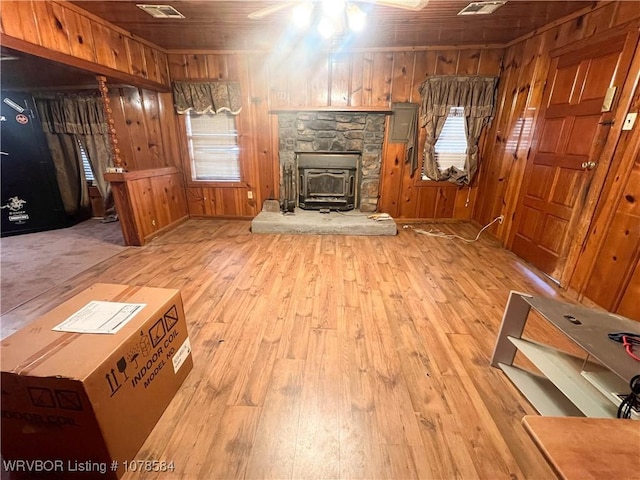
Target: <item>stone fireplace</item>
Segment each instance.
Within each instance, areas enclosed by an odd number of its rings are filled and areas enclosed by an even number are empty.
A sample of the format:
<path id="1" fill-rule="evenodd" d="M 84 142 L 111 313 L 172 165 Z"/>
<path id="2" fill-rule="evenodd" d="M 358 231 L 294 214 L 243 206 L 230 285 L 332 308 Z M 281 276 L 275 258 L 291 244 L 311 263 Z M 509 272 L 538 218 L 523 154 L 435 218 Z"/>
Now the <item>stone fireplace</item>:
<path id="1" fill-rule="evenodd" d="M 279 156 L 281 177 L 280 198 L 285 199 L 285 190 L 284 186 L 285 172 L 293 172 L 293 183 L 295 192 L 290 193 L 290 200 L 294 200 L 298 203 L 307 193 L 309 182 L 304 180 L 309 177 L 301 176 L 298 163 L 302 160 L 309 170 L 315 170 L 317 176 L 311 179 L 311 185 L 321 185 L 321 180 L 328 185 L 336 185 L 346 180 L 345 192 L 354 194 L 353 206 L 364 212 L 376 212 L 378 202 L 385 122 L 385 113 L 353 112 L 325 112 L 302 111 L 278 114 L 279 138 Z M 338 177 L 336 159 L 346 156 L 356 158 L 359 163 L 353 171 L 357 172 L 351 178 L 347 172 L 344 180 Z M 336 199 L 337 204 L 329 207 L 344 210 L 349 208 L 338 208 L 343 201 Z M 321 165 L 322 158 L 328 159 L 328 165 Z M 316 208 L 321 208 L 321 203 L 313 202 Z M 309 158 L 317 163 L 309 164 Z M 353 185 L 347 182 L 358 182 Z"/>

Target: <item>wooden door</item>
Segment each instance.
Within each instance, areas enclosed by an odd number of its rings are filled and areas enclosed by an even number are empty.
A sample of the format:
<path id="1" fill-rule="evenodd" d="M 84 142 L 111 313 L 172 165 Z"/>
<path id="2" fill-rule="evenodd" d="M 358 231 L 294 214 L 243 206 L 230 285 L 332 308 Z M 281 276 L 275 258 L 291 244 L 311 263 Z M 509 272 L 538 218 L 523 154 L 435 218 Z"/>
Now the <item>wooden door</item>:
<path id="1" fill-rule="evenodd" d="M 627 74 L 632 53 L 636 42 L 627 40 L 626 36 L 621 35 L 596 43 L 591 43 L 574 50 L 561 52 L 552 57 L 531 152 L 525 171 L 522 190 L 516 211 L 515 226 L 511 246 L 515 253 L 552 277 L 560 278 L 566 263 L 566 255 L 575 236 L 578 220 L 581 216 L 589 187 L 601 188 L 602 184 L 591 185 L 613 120 L 612 113 L 616 97 L 610 109 L 604 106 L 610 87 L 617 86 L 618 93 Z"/>

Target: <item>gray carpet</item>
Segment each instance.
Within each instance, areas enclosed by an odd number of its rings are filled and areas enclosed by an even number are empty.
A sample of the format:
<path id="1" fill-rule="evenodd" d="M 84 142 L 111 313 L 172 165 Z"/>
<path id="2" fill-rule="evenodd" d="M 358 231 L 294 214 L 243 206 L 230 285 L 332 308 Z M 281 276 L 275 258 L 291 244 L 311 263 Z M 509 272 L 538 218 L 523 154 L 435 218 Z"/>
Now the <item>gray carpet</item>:
<path id="1" fill-rule="evenodd" d="M 117 254 L 126 249 L 119 222 L 101 223 L 99 219 L 91 219 L 68 228 L 2 238 L 0 242 L 0 276 L 1 280 L 0 301 L 0 314 L 4 314 L 45 292 L 52 287 Z"/>

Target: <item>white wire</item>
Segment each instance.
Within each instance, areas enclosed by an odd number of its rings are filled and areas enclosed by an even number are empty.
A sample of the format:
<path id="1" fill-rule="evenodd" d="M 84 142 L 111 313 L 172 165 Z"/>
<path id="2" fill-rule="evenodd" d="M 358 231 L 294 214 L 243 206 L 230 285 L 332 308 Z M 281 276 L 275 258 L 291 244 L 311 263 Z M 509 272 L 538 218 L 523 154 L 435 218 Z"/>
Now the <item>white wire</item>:
<path id="1" fill-rule="evenodd" d="M 499 216 L 482 228 L 474 239 L 467 239 L 458 235 L 452 234 L 447 234 L 441 231 L 432 229 L 428 231 L 421 229 L 416 229 L 410 225 L 406 225 L 402 228 L 411 229 L 419 234 L 436 237 L 450 239 L 458 239 L 463 241 L 467 243 L 472 243 L 478 240 L 481 234 L 488 228 L 496 222 L 501 220 L 502 216 Z"/>

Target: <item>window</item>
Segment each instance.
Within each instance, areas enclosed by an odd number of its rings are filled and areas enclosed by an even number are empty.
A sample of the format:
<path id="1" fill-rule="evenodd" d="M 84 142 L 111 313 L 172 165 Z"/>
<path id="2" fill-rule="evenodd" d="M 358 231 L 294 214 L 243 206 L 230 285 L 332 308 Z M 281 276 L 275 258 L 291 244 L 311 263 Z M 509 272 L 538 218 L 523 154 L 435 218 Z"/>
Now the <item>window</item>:
<path id="1" fill-rule="evenodd" d="M 94 180 L 94 176 L 90 162 L 87 154 L 80 140 L 77 140 L 82 161 L 83 165 L 84 174 L 87 182 L 90 186 Z"/>
<path id="2" fill-rule="evenodd" d="M 209 114 L 200 115 L 187 113 L 186 117 L 189 151 L 191 162 L 191 176 L 194 181 L 230 182 L 239 182 L 241 179 L 239 158 L 238 135 L 236 125 L 235 116 L 229 113 L 223 112 L 215 115 Z"/>
<path id="3" fill-rule="evenodd" d="M 439 170 L 443 172 L 447 170 L 452 166 L 460 170 L 464 170 L 465 166 L 467 147 L 464 107 L 452 107 L 446 120 L 441 133 L 436 143 L 434 148 Z M 423 169 L 422 180 L 430 180 Z"/>

